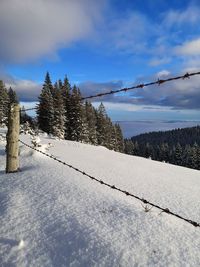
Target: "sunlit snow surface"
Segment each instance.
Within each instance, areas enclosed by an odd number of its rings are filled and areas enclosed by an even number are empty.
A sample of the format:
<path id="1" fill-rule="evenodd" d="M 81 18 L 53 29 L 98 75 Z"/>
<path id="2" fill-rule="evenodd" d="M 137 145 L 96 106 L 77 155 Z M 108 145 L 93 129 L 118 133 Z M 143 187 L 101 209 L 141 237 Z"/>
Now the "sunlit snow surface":
<path id="1" fill-rule="evenodd" d="M 0 266 L 12 267 L 35 266 L 47 267 L 54 266 L 82 266 L 86 267 L 97 266 L 200 266 L 200 229 L 170 215 L 162 213 L 155 207 L 147 214 L 138 200 L 126 196 L 97 183 L 69 168 L 20 144 L 20 172 L 13 174 L 5 174 L 5 142 L 0 139 Z M 39 136 L 42 144 L 53 143 L 48 152 L 76 167 L 109 183 L 135 194 L 192 220 L 200 222 L 200 172 L 198 171 L 114 152 L 102 147 L 98 147 L 69 141 L 60 141 L 43 136 Z M 30 143 L 30 135 L 19 137 L 25 142 Z"/>

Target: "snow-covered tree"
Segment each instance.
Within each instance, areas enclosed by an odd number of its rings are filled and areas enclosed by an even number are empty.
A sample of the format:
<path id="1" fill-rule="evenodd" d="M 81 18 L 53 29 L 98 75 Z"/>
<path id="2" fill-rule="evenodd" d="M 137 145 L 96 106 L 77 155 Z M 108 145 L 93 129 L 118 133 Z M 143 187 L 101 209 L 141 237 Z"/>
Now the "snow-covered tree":
<path id="1" fill-rule="evenodd" d="M 97 129 L 96 122 L 97 124 L 96 114 L 95 110 L 91 103 L 86 101 L 85 106 L 86 121 L 87 121 L 89 132 L 88 131 L 89 142 L 92 144 L 96 145 L 97 143 Z"/>
<path id="2" fill-rule="evenodd" d="M 61 79 L 52 86 L 52 85 L 49 73 L 47 73 L 45 79 L 41 93 L 39 97 L 39 104 L 37 110 L 38 118 L 37 116 L 39 128 L 48 133 L 60 138 L 94 144 L 99 144 L 118 151 L 123 151 L 123 139 L 120 127 L 114 125 L 106 113 L 105 108 L 102 102 L 97 111 L 90 102 L 83 103 L 82 100 L 81 93 L 78 87 L 74 85 L 72 89 L 67 77 L 65 77 L 63 83 Z"/>
<path id="3" fill-rule="evenodd" d="M 177 165 L 182 165 L 183 151 L 181 146 L 180 143 L 177 143 L 176 147 L 175 148 L 174 163 Z"/>
<path id="4" fill-rule="evenodd" d="M 120 152 L 124 152 L 124 140 L 121 128 L 119 124 L 115 124 L 114 129 L 115 127 L 116 145 L 115 150 Z"/>
<path id="5" fill-rule="evenodd" d="M 65 76 L 63 84 L 60 79 L 59 83 L 59 88 L 60 88 L 63 99 L 64 106 L 65 112 L 65 139 L 69 139 L 71 138 L 70 127 L 70 116 L 71 98 L 71 86 L 67 77 L 68 76 Z"/>
<path id="6" fill-rule="evenodd" d="M 48 133 L 53 133 L 54 117 L 54 103 L 52 94 L 53 90 L 53 87 L 50 78 L 49 73 L 47 72 L 43 86 L 42 91 L 39 97 L 39 103 L 37 108 L 38 122 L 39 128 L 44 131 Z"/>
<path id="7" fill-rule="evenodd" d="M 69 138 L 72 140 L 76 141 L 80 141 L 81 137 L 82 130 L 83 124 L 83 113 L 82 115 L 83 110 L 81 101 L 81 97 L 80 90 L 75 86 L 74 86 L 71 94 L 69 108 L 69 130 Z"/>
<path id="8" fill-rule="evenodd" d="M 106 123 L 107 114 L 104 106 L 103 103 L 101 103 L 97 110 L 97 140 L 99 145 L 106 146 L 107 144 L 106 140 L 107 130 L 107 121 Z"/>
<path id="9" fill-rule="evenodd" d="M 52 132 L 54 136 L 56 136 L 61 139 L 64 139 L 65 131 L 65 114 L 64 101 L 62 95 L 62 93 L 57 83 L 56 83 L 54 87 L 54 115 L 53 128 L 53 132 Z"/>
<path id="10" fill-rule="evenodd" d="M 9 104 L 9 98 L 7 90 L 2 80 L 0 80 L 0 124 L 2 124 L 6 123 L 8 114 Z"/>
<path id="11" fill-rule="evenodd" d="M 86 143 L 91 143 L 89 138 L 90 130 L 87 119 L 86 114 L 86 110 L 84 104 L 82 104 L 82 108 L 81 117 L 82 125 L 80 134 L 80 138 L 79 141 Z"/>
<path id="12" fill-rule="evenodd" d="M 10 104 L 18 104 L 19 102 L 16 92 L 10 87 L 8 91 L 9 101 Z"/>

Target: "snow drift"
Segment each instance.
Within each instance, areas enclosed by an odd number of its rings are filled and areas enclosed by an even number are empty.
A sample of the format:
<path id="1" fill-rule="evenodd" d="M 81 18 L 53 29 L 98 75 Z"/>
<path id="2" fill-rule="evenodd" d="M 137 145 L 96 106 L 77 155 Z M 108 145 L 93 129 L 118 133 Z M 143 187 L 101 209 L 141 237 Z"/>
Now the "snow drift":
<path id="1" fill-rule="evenodd" d="M 69 168 L 43 155 L 20 144 L 20 161 L 21 171 L 13 174 L 5 174 L 5 143 L 1 138 L 0 143 L 0 266 L 137 266 L 200 266 L 200 229 L 193 226 L 168 214 L 162 213 L 154 207 L 147 213 L 139 200 L 131 198 L 97 183 Z M 129 156 L 103 148 L 69 141 L 60 141 L 44 136 L 40 136 L 42 145 L 52 144 L 48 152 L 76 167 L 98 178 L 146 199 L 192 220 L 200 222 L 200 172 L 198 171 L 137 157 Z M 27 134 L 20 138 L 30 144 L 30 138 Z"/>

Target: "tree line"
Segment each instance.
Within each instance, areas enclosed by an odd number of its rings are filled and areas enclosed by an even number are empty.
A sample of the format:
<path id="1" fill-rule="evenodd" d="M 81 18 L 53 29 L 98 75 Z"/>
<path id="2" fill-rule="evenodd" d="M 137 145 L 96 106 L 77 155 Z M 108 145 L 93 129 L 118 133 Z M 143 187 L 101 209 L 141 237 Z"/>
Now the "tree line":
<path id="1" fill-rule="evenodd" d="M 105 106 L 101 103 L 96 110 L 89 101 L 83 102 L 80 90 L 76 85 L 72 86 L 66 76 L 63 81 L 59 79 L 53 86 L 49 73 L 47 72 L 40 96 L 39 97 L 39 103 L 37 107 L 37 121 L 39 129 L 40 129 L 59 138 L 76 141 L 93 144 L 94 145 L 101 145 L 113 150 L 123 152 L 124 148 L 124 142 L 122 132 L 119 124 L 113 124 L 106 112 Z"/>
<path id="2" fill-rule="evenodd" d="M 195 126 L 197 127 L 193 127 L 162 132 L 153 132 L 136 136 L 129 139 L 125 139 L 125 153 L 127 154 L 145 157 L 150 158 L 154 160 L 162 161 L 177 165 L 191 168 L 200 170 L 200 126 Z"/>
<path id="3" fill-rule="evenodd" d="M 14 103 L 18 103 L 19 102 L 16 93 L 11 87 L 8 90 L 2 80 L 0 80 L 0 125 L 7 125 L 7 121 L 9 109 L 10 109 L 10 105 Z"/>
<path id="4" fill-rule="evenodd" d="M 23 106 L 20 115 L 20 123 L 24 124 L 28 122 L 32 127 L 40 129 L 45 132 L 61 139 L 76 141 L 97 145 L 101 145 L 116 151 L 123 152 L 124 150 L 124 141 L 122 132 L 119 124 L 113 124 L 107 113 L 102 102 L 97 109 L 88 101 L 83 102 L 80 90 L 76 85 L 72 86 L 66 76 L 63 81 L 59 79 L 53 86 L 49 73 L 47 72 L 39 98 L 39 102 L 37 106 L 37 117 L 34 119 L 28 115 Z M 2 123 L 6 124 L 9 108 L 11 103 L 18 103 L 17 95 L 11 87 L 7 90 L 2 80 L 0 83 L 0 126 Z"/>

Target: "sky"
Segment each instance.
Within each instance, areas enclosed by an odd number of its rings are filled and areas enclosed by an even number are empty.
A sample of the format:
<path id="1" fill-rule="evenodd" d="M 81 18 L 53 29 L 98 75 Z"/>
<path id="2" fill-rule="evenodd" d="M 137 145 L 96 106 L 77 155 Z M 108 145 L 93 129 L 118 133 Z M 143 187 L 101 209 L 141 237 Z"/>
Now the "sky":
<path id="1" fill-rule="evenodd" d="M 118 0 L 9 0 L 0 0 L 0 77 L 7 86 L 12 86 L 19 95 L 21 103 L 28 107 L 34 106 L 40 93 L 46 72 L 49 71 L 53 83 L 67 75 L 71 83 L 79 86 L 84 96 L 131 86 L 142 83 L 170 77 L 194 71 L 200 71 L 200 0 L 126 0 L 122 1 Z M 96 99 L 92 103 L 97 107 L 101 101 L 105 104 L 107 110 L 113 121 L 125 122 L 126 127 L 138 127 L 126 122 L 137 121 L 148 122 L 141 131 L 148 131 L 149 121 L 156 122 L 183 122 L 183 126 L 188 123 L 199 121 L 200 116 L 200 76 L 196 76 L 189 79 L 168 83 L 158 86 L 154 86 Z"/>

